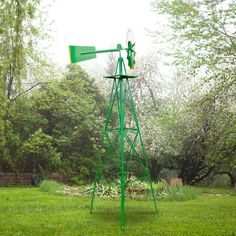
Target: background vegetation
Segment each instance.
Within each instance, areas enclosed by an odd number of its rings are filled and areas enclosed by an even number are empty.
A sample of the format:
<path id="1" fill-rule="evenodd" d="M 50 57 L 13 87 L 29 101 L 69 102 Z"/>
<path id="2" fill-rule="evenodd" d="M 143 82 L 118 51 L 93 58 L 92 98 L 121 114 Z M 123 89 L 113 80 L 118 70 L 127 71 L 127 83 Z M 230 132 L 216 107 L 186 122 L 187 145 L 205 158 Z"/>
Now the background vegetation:
<path id="1" fill-rule="evenodd" d="M 154 181 L 162 178 L 179 177 L 187 184 L 205 183 L 209 184 L 220 183 L 234 185 L 236 181 L 236 127 L 235 110 L 236 58 L 235 1 L 212 1 L 172 0 L 168 1 L 156 0 L 152 2 L 152 9 L 169 20 L 162 33 L 158 27 L 156 32 L 151 33 L 157 42 L 157 48 L 151 54 L 139 61 L 136 71 L 140 78 L 132 84 L 134 94 L 151 168 L 151 176 Z M 93 79 L 78 65 L 69 66 L 62 72 L 58 72 L 55 67 L 38 48 L 37 41 L 47 40 L 40 11 L 40 1 L 17 1 L 9 0 L 0 2 L 0 172 L 31 172 L 34 164 L 40 165 L 44 171 L 54 171 L 70 174 L 79 180 L 88 181 L 94 177 L 95 165 L 99 140 L 106 109 L 107 97 Z M 172 79 L 164 77 L 160 68 L 159 60 L 166 60 L 169 66 L 175 66 Z M 159 50 L 163 41 L 169 42 L 170 47 L 166 46 Z M 108 174 L 112 167 L 108 166 L 106 170 Z M 113 64 L 107 64 L 108 70 Z"/>

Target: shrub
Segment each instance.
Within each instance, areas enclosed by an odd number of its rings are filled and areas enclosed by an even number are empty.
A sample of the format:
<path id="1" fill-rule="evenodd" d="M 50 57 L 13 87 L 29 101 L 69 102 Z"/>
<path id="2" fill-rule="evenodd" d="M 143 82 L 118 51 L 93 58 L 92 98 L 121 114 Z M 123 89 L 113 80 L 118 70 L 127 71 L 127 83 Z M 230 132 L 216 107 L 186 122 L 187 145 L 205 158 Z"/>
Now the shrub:
<path id="1" fill-rule="evenodd" d="M 230 180 L 228 175 L 224 174 L 220 175 L 217 175 L 213 176 L 212 182 L 211 185 L 213 187 L 230 187 Z"/>
<path id="2" fill-rule="evenodd" d="M 23 163 L 25 170 L 31 170 L 32 166 L 37 163 L 37 164 L 41 166 L 43 170 L 51 171 L 56 169 L 60 167 L 61 164 L 60 155 L 54 147 L 53 144 L 53 137 L 44 133 L 42 130 L 43 129 L 39 129 L 27 139 L 22 146 L 21 151 L 21 156 L 20 163 Z"/>
<path id="3" fill-rule="evenodd" d="M 56 194 L 60 193 L 60 191 L 62 191 L 64 186 L 61 184 L 55 181 L 49 180 L 44 180 L 40 185 L 40 190 L 42 191 L 51 193 Z"/>
<path id="4" fill-rule="evenodd" d="M 70 179 L 70 184 L 79 186 L 82 185 L 86 185 L 87 182 L 79 177 L 75 176 Z"/>

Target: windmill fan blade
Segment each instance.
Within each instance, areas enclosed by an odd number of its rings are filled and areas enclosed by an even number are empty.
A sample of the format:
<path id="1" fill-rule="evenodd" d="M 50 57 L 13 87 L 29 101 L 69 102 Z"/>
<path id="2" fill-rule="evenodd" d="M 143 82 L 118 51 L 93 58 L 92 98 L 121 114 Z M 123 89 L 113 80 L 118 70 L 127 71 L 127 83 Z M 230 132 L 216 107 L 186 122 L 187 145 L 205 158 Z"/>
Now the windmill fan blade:
<path id="1" fill-rule="evenodd" d="M 126 36 L 126 44 L 130 41 L 134 41 L 134 35 L 131 28 L 128 28 Z"/>
<path id="2" fill-rule="evenodd" d="M 136 62 L 135 63 L 135 58 L 136 52 L 134 50 L 135 43 L 131 44 L 133 43 L 130 41 L 128 41 L 127 55 L 128 63 L 128 67 L 129 65 L 130 69 L 134 69 Z"/>

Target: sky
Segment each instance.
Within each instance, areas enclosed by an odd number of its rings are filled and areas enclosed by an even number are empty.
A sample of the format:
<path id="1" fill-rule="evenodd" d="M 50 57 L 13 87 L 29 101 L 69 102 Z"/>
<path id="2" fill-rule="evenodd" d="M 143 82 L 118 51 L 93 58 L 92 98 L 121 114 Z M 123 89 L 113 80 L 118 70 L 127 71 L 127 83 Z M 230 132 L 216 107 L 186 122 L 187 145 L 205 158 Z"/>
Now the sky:
<path id="1" fill-rule="evenodd" d="M 128 29 L 131 29 L 134 41 L 136 42 L 136 50 L 137 56 L 140 56 L 151 50 L 153 38 L 149 36 L 147 30 L 151 30 L 155 29 L 157 20 L 155 13 L 151 11 L 150 0 L 55 0 L 47 10 L 48 11 L 49 19 L 52 23 L 51 27 L 53 40 L 50 46 L 50 56 L 54 61 L 60 65 L 64 65 L 69 63 L 68 49 L 68 45 L 96 46 L 96 49 L 106 49 L 116 47 L 117 43 L 121 43 L 125 48 Z M 94 64 L 98 64 L 107 60 L 107 55 L 99 55 L 94 63 Z M 92 62 L 81 62 L 84 64 Z"/>

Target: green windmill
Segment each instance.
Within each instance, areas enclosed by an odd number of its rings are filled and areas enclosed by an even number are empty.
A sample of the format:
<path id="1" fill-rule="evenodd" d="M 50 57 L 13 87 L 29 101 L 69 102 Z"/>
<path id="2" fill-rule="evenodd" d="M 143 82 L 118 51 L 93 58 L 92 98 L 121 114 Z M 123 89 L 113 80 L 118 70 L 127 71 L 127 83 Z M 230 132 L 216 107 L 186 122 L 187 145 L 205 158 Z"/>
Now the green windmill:
<path id="1" fill-rule="evenodd" d="M 130 40 L 127 48 L 122 48 L 121 44 L 117 44 L 116 49 L 98 50 L 92 46 L 69 46 L 71 63 L 74 63 L 95 58 L 97 53 L 119 52 L 119 56 L 117 62 L 116 68 L 113 75 L 106 76 L 104 77 L 113 81 L 105 123 L 104 130 L 101 136 L 101 142 L 99 146 L 99 156 L 97 164 L 96 175 L 92 192 L 91 197 L 90 213 L 92 213 L 95 194 L 97 185 L 103 176 L 102 166 L 114 155 L 119 161 L 119 168 L 121 196 L 121 229 L 125 229 L 125 192 L 126 186 L 140 179 L 145 179 L 149 181 L 155 209 L 157 213 L 157 208 L 155 196 L 150 176 L 150 172 L 148 164 L 148 161 L 143 142 L 134 103 L 131 92 L 129 80 L 138 77 L 136 76 L 127 74 L 125 64 L 121 53 L 124 49 L 127 53 L 128 66 L 133 69 L 135 65 L 135 54 L 134 45 Z M 130 180 L 127 176 L 131 173 L 135 164 L 139 166 L 143 170 L 144 176 Z M 114 110 L 116 110 L 117 122 L 114 124 Z"/>

